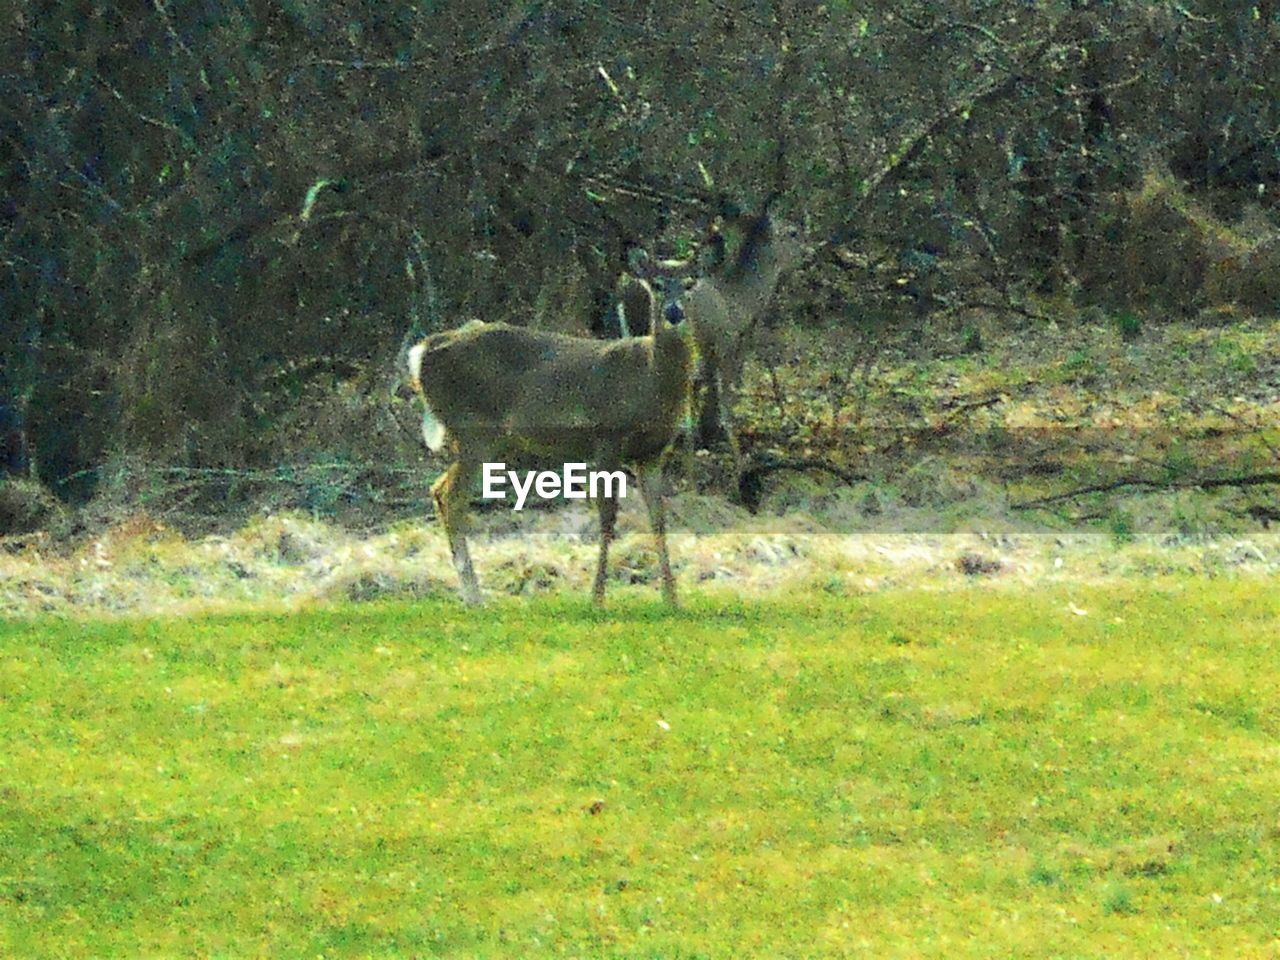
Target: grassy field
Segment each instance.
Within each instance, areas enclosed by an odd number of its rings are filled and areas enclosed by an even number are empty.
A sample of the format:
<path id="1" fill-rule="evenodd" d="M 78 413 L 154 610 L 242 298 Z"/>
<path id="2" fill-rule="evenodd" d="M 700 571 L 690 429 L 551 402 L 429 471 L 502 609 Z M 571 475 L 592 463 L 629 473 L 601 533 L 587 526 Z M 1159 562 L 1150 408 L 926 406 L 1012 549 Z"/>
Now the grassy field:
<path id="1" fill-rule="evenodd" d="M 692 595 L 685 612 L 670 616 L 645 592 L 621 591 L 603 615 L 576 599 L 504 600 L 477 614 L 446 600 L 325 607 L 307 612 L 148 620 L 15 620 L 0 628 L 0 957 L 274 956 L 905 957 L 1280 956 L 1280 593 L 1269 579 L 1183 577 L 1104 587 L 989 585 L 837 597 L 817 590 L 753 602 Z"/>

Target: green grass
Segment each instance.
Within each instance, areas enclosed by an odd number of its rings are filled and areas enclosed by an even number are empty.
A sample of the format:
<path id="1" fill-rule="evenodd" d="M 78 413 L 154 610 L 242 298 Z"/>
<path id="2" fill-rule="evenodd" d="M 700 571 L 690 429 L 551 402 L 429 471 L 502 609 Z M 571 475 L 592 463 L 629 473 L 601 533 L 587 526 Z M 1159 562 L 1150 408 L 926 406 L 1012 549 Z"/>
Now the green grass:
<path id="1" fill-rule="evenodd" d="M 693 596 L 688 611 L 671 617 L 645 594 L 622 592 L 604 615 L 573 599 L 500 603 L 475 615 L 449 601 L 336 607 L 305 613 L 139 621 L 19 621 L 0 626 L 0 957 L 248 956 L 915 957 L 1275 956 L 1280 928 L 1280 678 L 1280 593 L 1267 580 L 1235 580 L 1169 580 L 1101 588 L 977 586 L 940 593 L 902 589 L 853 599 L 813 594 L 752 602 Z"/>

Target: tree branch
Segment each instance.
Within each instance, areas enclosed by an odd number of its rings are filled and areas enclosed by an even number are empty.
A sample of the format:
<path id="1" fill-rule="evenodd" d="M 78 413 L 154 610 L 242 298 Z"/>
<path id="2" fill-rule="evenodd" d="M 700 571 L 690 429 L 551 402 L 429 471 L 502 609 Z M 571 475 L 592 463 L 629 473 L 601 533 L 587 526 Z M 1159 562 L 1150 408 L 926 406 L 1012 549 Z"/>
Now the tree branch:
<path id="1" fill-rule="evenodd" d="M 1024 76 L 1043 56 L 1052 44 L 1054 31 L 1050 31 L 1050 35 L 1038 43 L 1030 53 L 1003 76 L 989 80 L 968 95 L 949 104 L 929 120 L 902 138 L 897 148 L 861 182 L 860 195 L 850 208 L 844 227 L 836 231 L 836 236 L 847 232 L 849 227 L 860 219 L 861 213 L 880 188 L 905 165 L 919 156 L 932 136 L 953 118 L 985 101 L 1002 95 L 1022 80 Z M 834 244 L 834 239 L 818 246 L 815 257 Z"/>
<path id="2" fill-rule="evenodd" d="M 1065 501 L 1093 493 L 1108 492 L 1128 487 L 1137 487 L 1155 491 L 1186 489 L 1211 489 L 1227 487 L 1243 487 L 1280 484 L 1280 472 L 1241 475 L 1234 477 L 1217 477 L 1199 478 L 1177 481 L 1160 481 L 1139 477 L 1122 478 L 1111 482 L 1091 485 L 1068 491 L 1026 501 L 1011 503 L 1010 508 L 1015 510 L 1032 509 Z"/>

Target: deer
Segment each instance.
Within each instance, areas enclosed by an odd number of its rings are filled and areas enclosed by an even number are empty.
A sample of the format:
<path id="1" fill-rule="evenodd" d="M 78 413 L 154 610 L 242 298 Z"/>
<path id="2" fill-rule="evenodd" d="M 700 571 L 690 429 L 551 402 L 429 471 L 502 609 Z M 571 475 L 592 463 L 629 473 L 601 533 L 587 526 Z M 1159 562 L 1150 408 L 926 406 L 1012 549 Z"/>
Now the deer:
<path id="1" fill-rule="evenodd" d="M 409 384 L 423 405 L 423 439 L 433 452 L 449 451 L 452 463 L 430 488 L 437 515 L 444 527 L 464 604 L 477 605 L 484 602 L 465 536 L 472 488 L 482 464 L 496 460 L 537 458 L 589 463 L 605 471 L 631 466 L 646 506 L 657 547 L 662 596 L 671 607 L 677 606 L 676 585 L 667 549 L 662 463 L 686 416 L 691 388 L 691 351 L 683 315 L 676 301 L 667 300 L 661 308 L 647 280 L 630 276 L 619 285 L 619 321 L 624 330 L 643 315 L 649 326 L 647 335 L 607 341 L 480 321 L 422 338 L 405 351 Z M 619 502 L 613 487 L 596 497 L 601 537 L 591 599 L 597 607 L 604 604 L 609 549 L 614 539 Z"/>
<path id="2" fill-rule="evenodd" d="M 742 472 L 741 454 L 731 412 L 745 363 L 747 340 L 757 323 L 766 315 L 782 277 L 810 257 L 812 250 L 796 226 L 771 219 L 767 210 L 776 194 L 771 194 L 756 213 L 728 215 L 712 226 L 706 243 L 705 274 L 684 293 L 681 302 L 694 334 L 700 365 L 695 392 L 700 395 L 697 414 L 696 445 L 707 449 L 721 436 L 728 442 L 737 472 Z M 725 234 L 732 235 L 736 246 L 730 248 Z"/>

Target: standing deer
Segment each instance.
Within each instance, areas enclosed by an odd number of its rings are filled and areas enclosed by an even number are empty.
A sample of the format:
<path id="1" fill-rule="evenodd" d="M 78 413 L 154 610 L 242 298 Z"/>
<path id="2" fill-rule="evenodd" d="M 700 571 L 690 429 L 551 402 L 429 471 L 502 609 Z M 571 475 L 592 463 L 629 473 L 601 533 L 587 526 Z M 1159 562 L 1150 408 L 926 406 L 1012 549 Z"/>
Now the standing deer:
<path id="1" fill-rule="evenodd" d="M 723 227 L 714 228 L 710 241 L 709 271 L 684 294 L 682 303 L 696 339 L 700 360 L 700 404 L 698 412 L 697 446 L 707 447 L 722 435 L 728 440 L 737 468 L 741 470 L 740 453 L 732 419 L 732 404 L 742 375 L 748 336 L 768 310 L 782 275 L 802 263 L 810 250 L 796 227 L 770 218 L 767 211 L 772 195 L 757 213 L 728 217 Z M 736 245 L 730 249 L 725 234 L 732 235 Z"/>
<path id="2" fill-rule="evenodd" d="M 433 452 L 449 447 L 454 462 L 430 488 L 437 512 L 445 528 L 464 603 L 478 604 L 482 599 L 465 536 L 472 485 L 483 462 L 528 457 L 590 463 L 602 471 L 633 467 L 656 536 L 663 597 L 675 606 L 676 589 L 667 551 L 661 469 L 663 456 L 675 437 L 687 405 L 690 387 L 690 352 L 679 308 L 671 303 L 659 311 L 652 289 L 645 280 L 630 278 L 622 285 L 620 311 L 647 317 L 649 335 L 608 341 L 530 330 L 501 323 L 477 323 L 425 337 L 407 351 L 408 378 L 424 404 L 423 436 Z M 600 545 L 592 599 L 599 606 L 604 601 L 609 547 L 613 539 L 619 501 L 611 488 L 596 498 L 600 521 Z"/>

